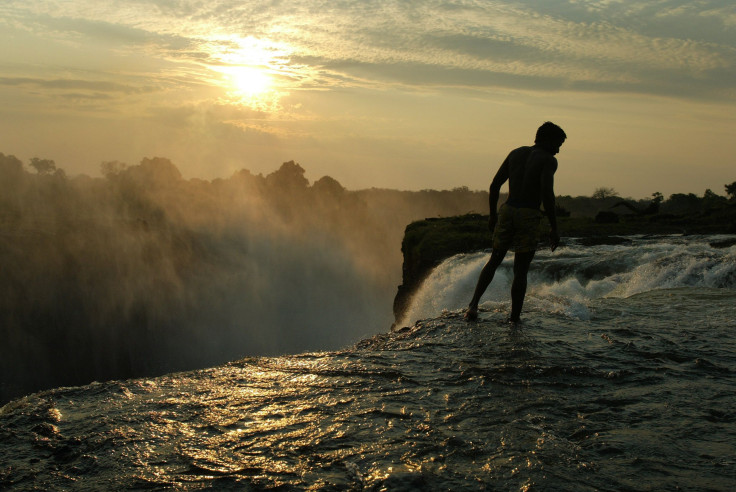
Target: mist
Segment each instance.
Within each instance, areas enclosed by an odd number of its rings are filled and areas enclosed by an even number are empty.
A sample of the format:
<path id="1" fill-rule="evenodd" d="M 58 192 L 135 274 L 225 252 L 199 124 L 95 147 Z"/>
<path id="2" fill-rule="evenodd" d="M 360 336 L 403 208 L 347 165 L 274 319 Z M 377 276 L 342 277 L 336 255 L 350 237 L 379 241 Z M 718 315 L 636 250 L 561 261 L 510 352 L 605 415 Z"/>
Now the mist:
<path id="1" fill-rule="evenodd" d="M 425 217 L 484 211 L 488 193 L 467 190 L 408 192 L 389 190 L 348 191 L 330 176 L 309 184 L 302 167 L 291 160 L 266 177 L 243 170 L 224 180 L 183 179 L 175 165 L 166 158 L 147 158 L 132 167 L 115 161 L 102 163 L 103 178 L 69 177 L 49 159 L 32 159 L 28 167 L 14 156 L 0 154 L 0 336 L 0 401 L 41 389 L 205 367 L 244 357 L 338 349 L 390 328 L 393 319 L 392 300 L 401 281 L 401 241 L 406 224 Z"/>

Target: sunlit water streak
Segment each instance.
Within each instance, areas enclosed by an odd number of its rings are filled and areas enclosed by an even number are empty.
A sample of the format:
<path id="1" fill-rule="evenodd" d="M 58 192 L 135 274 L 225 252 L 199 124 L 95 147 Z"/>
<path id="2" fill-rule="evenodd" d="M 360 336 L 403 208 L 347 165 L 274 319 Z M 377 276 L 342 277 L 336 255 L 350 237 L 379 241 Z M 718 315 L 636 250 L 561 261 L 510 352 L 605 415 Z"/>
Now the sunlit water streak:
<path id="1" fill-rule="evenodd" d="M 698 284 L 711 274 L 702 273 L 695 285 L 644 290 L 615 287 L 607 293 L 630 289 L 633 295 L 581 296 L 580 309 L 565 310 L 560 292 L 546 294 L 555 283 L 538 290 L 521 326 L 515 328 L 504 323 L 506 305 L 488 300 L 477 324 L 463 322 L 461 310 L 451 310 L 398 331 L 376 336 L 343 351 L 268 358 L 248 358 L 221 367 L 148 379 L 112 382 L 42 392 L 10 403 L 0 410 L 0 486 L 12 490 L 45 489 L 192 489 L 381 490 L 732 490 L 736 485 L 736 291 L 733 284 L 716 287 Z M 733 251 L 711 252 L 724 267 Z M 591 257 L 617 248 L 604 247 L 588 251 Z M 653 255 L 650 264 L 666 262 L 663 255 Z M 600 273 L 601 281 L 622 272 Z M 456 261 L 456 270 L 466 268 L 467 261 Z M 562 258 L 578 254 L 568 250 Z"/>

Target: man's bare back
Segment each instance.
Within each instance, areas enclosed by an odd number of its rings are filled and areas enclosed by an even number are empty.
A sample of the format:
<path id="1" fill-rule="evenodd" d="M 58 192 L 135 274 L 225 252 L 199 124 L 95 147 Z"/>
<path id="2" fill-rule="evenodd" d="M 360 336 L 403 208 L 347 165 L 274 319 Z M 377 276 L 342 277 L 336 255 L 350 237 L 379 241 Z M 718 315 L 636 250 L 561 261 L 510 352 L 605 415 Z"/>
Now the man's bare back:
<path id="1" fill-rule="evenodd" d="M 549 176 L 545 187 L 543 184 L 543 178 L 544 174 L 553 175 L 557 169 L 557 161 L 549 151 L 536 146 L 530 147 L 521 147 L 511 152 L 505 162 L 506 168 L 501 166 L 499 179 L 509 179 L 509 194 L 507 202 L 512 206 L 539 209 L 542 202 L 543 192 L 550 187 Z"/>

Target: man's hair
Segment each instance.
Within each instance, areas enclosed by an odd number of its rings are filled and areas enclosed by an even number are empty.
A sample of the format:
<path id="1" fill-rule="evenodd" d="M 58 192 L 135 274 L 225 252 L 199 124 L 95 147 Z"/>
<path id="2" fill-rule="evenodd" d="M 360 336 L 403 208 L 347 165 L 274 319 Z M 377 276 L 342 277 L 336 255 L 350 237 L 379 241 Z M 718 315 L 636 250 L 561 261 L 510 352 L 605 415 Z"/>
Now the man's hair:
<path id="1" fill-rule="evenodd" d="M 535 139 L 536 144 L 544 142 L 559 142 L 561 143 L 565 141 L 567 137 L 564 131 L 554 123 L 547 121 L 538 128 Z"/>

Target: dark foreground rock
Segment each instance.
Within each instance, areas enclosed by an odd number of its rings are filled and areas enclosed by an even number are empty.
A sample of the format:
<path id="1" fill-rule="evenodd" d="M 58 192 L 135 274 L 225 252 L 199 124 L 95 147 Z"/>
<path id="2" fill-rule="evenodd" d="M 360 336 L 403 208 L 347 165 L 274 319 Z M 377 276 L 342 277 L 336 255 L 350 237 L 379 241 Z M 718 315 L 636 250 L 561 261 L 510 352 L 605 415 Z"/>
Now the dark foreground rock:
<path id="1" fill-rule="evenodd" d="M 459 253 L 487 249 L 491 247 L 491 238 L 488 228 L 488 217 L 477 214 L 466 215 L 444 218 L 431 218 L 411 223 L 406 227 L 401 249 L 403 254 L 402 281 L 394 301 L 394 315 L 397 320 L 401 317 L 407 308 L 408 303 L 416 289 L 433 268 L 445 259 Z"/>

